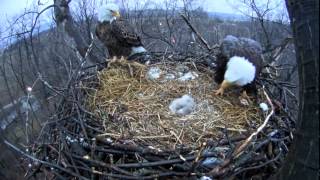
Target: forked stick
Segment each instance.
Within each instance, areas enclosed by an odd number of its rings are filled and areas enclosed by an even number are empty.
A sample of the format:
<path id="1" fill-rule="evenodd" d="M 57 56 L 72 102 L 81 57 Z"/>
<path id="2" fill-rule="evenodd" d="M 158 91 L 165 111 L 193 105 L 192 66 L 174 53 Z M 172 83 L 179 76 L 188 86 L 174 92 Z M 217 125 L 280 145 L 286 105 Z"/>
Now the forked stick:
<path id="1" fill-rule="evenodd" d="M 263 85 L 263 90 L 265 97 L 266 95 L 267 100 L 271 107 L 271 111 L 267 116 L 265 119 L 263 124 L 258 128 L 256 132 L 252 133 L 245 141 L 245 142 L 238 147 L 233 153 L 232 156 L 233 158 L 237 158 L 241 153 L 248 145 L 252 140 L 252 139 L 260 133 L 265 127 L 268 124 L 269 120 L 274 113 L 274 106 L 269 96 L 266 92 L 264 87 Z"/>

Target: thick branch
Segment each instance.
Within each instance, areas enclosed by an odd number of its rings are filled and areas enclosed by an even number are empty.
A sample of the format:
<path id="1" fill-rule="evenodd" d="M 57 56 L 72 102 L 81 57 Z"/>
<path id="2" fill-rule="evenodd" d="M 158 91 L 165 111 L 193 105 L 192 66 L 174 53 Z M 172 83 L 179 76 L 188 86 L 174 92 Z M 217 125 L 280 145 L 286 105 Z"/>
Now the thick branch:
<path id="1" fill-rule="evenodd" d="M 54 6 L 55 4 L 54 12 L 56 20 L 57 25 L 63 28 L 66 33 L 74 40 L 76 48 L 79 52 L 82 57 L 85 58 L 86 56 L 87 49 L 89 48 L 89 43 L 84 40 L 80 32 L 76 26 L 73 18 L 70 13 L 69 4 L 72 0 L 54 0 Z M 88 56 L 88 60 L 92 63 L 97 63 L 100 61 L 99 60 L 96 56 L 89 52 Z"/>
<path id="2" fill-rule="evenodd" d="M 210 45 L 208 43 L 201 35 L 197 30 L 191 23 L 187 18 L 185 15 L 181 14 L 182 17 L 187 24 L 191 29 L 197 36 L 200 40 L 202 44 L 203 43 L 209 52 L 210 51 L 214 48 L 210 47 Z"/>

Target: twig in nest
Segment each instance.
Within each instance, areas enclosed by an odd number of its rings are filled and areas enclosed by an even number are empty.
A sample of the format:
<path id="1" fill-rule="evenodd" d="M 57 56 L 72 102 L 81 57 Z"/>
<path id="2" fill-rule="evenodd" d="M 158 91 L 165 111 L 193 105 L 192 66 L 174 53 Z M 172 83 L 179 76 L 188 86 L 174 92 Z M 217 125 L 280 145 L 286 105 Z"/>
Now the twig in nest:
<path id="1" fill-rule="evenodd" d="M 171 135 L 160 135 L 158 136 L 132 136 L 132 139 L 159 139 L 159 138 L 163 139 L 167 139 L 171 137 Z M 98 137 L 111 136 L 111 137 L 116 138 L 120 138 L 121 136 L 121 134 L 107 133 L 102 133 L 104 134 L 100 134 L 95 137 Z"/>
<path id="2" fill-rule="evenodd" d="M 157 161 L 153 162 L 145 162 L 133 163 L 117 164 L 116 167 L 121 168 L 138 168 L 151 167 L 155 167 L 167 165 L 178 164 L 190 161 L 192 161 L 198 158 L 199 159 L 204 158 L 213 157 L 217 154 L 213 153 L 203 153 L 198 156 L 199 155 L 194 155 L 186 157 L 183 159 L 180 157 L 176 159 L 164 160 Z"/>
<path id="3" fill-rule="evenodd" d="M 265 90 L 264 86 L 263 89 L 263 90 L 265 97 L 266 95 L 267 100 L 270 105 L 272 110 L 271 111 L 267 116 L 265 119 L 263 124 L 258 128 L 256 132 L 252 133 L 246 140 L 246 141 L 237 148 L 232 155 L 232 157 L 237 158 L 246 147 L 247 147 L 254 137 L 256 137 L 265 127 L 269 121 L 269 120 L 274 113 L 274 107 L 272 102 L 269 96 Z"/>
<path id="4" fill-rule="evenodd" d="M 175 132 L 171 130 L 170 133 L 177 139 L 175 140 L 181 144 L 183 144 L 183 143 L 180 139 L 180 138 Z"/>
<path id="5" fill-rule="evenodd" d="M 239 146 L 235 150 L 232 154 L 230 158 L 226 159 L 222 165 L 215 168 L 209 172 L 209 174 L 215 176 L 219 176 L 230 170 L 230 167 L 227 166 L 232 162 L 232 160 L 237 158 L 250 143 L 253 139 L 255 137 L 264 129 L 267 124 L 268 124 L 269 120 L 274 113 L 274 106 L 269 96 L 265 90 L 265 88 L 263 85 L 263 90 L 265 97 L 266 95 L 267 100 L 270 105 L 272 110 L 271 111 L 267 116 L 265 119 L 263 124 L 253 133 L 246 139 L 244 143 L 243 143 Z"/>
<path id="6" fill-rule="evenodd" d="M 206 144 L 205 142 L 201 144 L 200 150 L 199 150 L 195 159 L 193 162 L 191 167 L 188 173 L 191 174 L 193 171 L 194 173 L 194 171 L 199 164 L 200 159 L 202 154 L 203 154 L 204 151 L 206 146 L 207 146 L 207 142 Z"/>
<path id="7" fill-rule="evenodd" d="M 276 157 L 264 163 L 260 164 L 259 165 L 250 167 L 244 168 L 240 170 L 231 176 L 234 177 L 239 174 L 245 171 L 257 169 L 261 168 L 271 163 L 276 161 L 280 158 L 282 153 L 279 153 Z"/>

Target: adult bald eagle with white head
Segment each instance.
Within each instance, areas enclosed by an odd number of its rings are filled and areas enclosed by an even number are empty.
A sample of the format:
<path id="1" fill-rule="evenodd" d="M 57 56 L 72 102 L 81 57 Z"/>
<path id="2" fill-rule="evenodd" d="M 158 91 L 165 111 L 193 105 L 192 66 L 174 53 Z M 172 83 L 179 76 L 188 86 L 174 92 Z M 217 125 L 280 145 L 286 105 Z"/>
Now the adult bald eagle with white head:
<path id="1" fill-rule="evenodd" d="M 113 3 L 103 4 L 103 5 L 99 7 L 98 16 L 98 23 L 96 27 L 96 34 L 98 38 L 104 45 L 108 50 L 110 57 L 128 57 L 137 54 L 144 53 L 148 51 L 144 48 L 139 36 L 136 33 L 133 28 L 129 23 L 122 19 L 120 17 L 119 7 Z"/>
<path id="2" fill-rule="evenodd" d="M 221 85 L 215 92 L 216 95 L 223 95 L 225 90 L 226 89 L 232 86 L 242 87 L 243 95 L 247 97 L 247 92 L 257 94 L 256 81 L 262 69 L 263 62 L 262 57 L 262 47 L 258 42 L 248 38 L 239 38 L 229 35 L 225 38 L 224 38 L 220 45 L 220 51 L 217 57 L 214 80 Z"/>

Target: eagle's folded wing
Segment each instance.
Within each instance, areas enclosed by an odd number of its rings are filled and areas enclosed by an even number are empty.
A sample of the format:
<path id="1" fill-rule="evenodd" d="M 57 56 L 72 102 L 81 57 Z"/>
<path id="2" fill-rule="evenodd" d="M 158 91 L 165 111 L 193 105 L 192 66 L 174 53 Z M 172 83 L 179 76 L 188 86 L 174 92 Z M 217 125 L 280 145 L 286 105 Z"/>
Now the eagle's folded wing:
<path id="1" fill-rule="evenodd" d="M 102 40 L 100 41 L 104 42 L 108 36 L 108 33 L 110 33 L 110 24 L 107 22 L 101 22 L 103 23 L 98 23 L 95 30 L 95 33 L 99 40 Z"/>
<path id="2" fill-rule="evenodd" d="M 116 20 L 118 21 L 113 21 L 111 25 L 113 34 L 123 45 L 128 47 L 135 46 L 142 46 L 142 44 L 140 38 L 136 33 L 134 30 L 134 29 L 129 23 L 124 20 Z"/>

